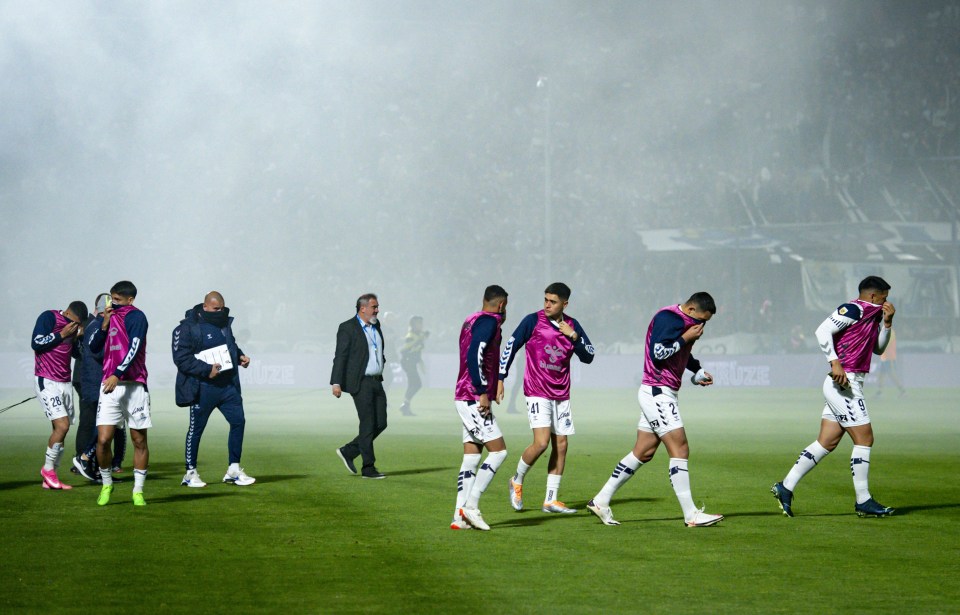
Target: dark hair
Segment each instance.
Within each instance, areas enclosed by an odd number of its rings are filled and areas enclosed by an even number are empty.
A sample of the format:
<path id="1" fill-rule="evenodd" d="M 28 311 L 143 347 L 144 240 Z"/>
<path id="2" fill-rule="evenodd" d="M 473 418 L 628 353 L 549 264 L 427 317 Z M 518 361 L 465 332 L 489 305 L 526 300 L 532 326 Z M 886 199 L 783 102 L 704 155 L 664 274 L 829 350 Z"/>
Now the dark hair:
<path id="1" fill-rule="evenodd" d="M 483 299 L 484 303 L 489 303 L 496 299 L 505 298 L 509 297 L 507 291 L 502 287 L 498 285 L 490 285 L 485 289 Z"/>
<path id="2" fill-rule="evenodd" d="M 137 288 L 131 281 L 119 281 L 111 287 L 110 292 L 112 295 L 114 293 L 126 298 L 135 298 L 137 295 Z"/>
<path id="3" fill-rule="evenodd" d="M 709 293 L 701 291 L 693 294 L 690 297 L 685 303 L 689 305 L 691 304 L 696 306 L 699 310 L 708 312 L 712 314 L 716 314 L 716 305 L 714 299 Z"/>
<path id="4" fill-rule="evenodd" d="M 858 291 L 862 293 L 863 291 L 868 290 L 888 291 L 892 287 L 884 279 L 878 276 L 868 276 L 861 281 L 858 287 Z"/>
<path id="5" fill-rule="evenodd" d="M 358 313 L 361 306 L 366 306 L 372 300 L 377 300 L 377 295 L 373 293 L 365 293 L 358 298 L 356 302 L 356 309 Z"/>
<path id="6" fill-rule="evenodd" d="M 89 316 L 88 310 L 86 304 L 81 301 L 77 300 L 71 302 L 68 307 L 68 310 L 77 317 L 80 323 L 85 323 Z"/>
<path id="7" fill-rule="evenodd" d="M 548 294 L 555 294 L 563 301 L 568 301 L 572 291 L 567 285 L 561 282 L 554 282 L 547 286 L 543 293 Z"/>

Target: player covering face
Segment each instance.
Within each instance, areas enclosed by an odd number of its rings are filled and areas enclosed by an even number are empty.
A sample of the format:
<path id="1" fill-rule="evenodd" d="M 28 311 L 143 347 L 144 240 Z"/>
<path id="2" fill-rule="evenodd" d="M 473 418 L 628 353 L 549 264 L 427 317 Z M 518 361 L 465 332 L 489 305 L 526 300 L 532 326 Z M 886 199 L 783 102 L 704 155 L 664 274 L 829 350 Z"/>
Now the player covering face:
<path id="1" fill-rule="evenodd" d="M 854 510 L 860 517 L 880 517 L 893 514 L 894 509 L 881 505 L 871 495 L 868 482 L 871 450 L 875 439 L 863 391 L 865 376 L 870 371 L 872 355 L 882 355 L 890 339 L 895 308 L 887 299 L 891 286 L 880 277 L 869 276 L 860 282 L 858 297 L 840 306 L 821 323 L 816 332 L 817 339 L 830 367 L 822 387 L 825 399 L 818 438 L 802 451 L 797 461 L 782 481 L 774 484 L 771 490 L 784 514 L 789 517 L 795 516 L 792 508 L 794 491 L 799 481 L 837 447 L 844 434 L 849 434 L 853 444 L 850 465 L 856 499 Z"/>
<path id="2" fill-rule="evenodd" d="M 620 461 L 601 490 L 586 506 L 606 525 L 620 525 L 613 517 L 610 502 L 613 496 L 634 474 L 643 465 L 651 461 L 661 442 L 665 445 L 669 455 L 668 475 L 688 527 L 701 527 L 714 525 L 723 519 L 722 515 L 708 514 L 695 506 L 691 491 L 688 467 L 689 448 L 680 410 L 678 395 L 684 371 L 690 371 L 692 383 L 701 386 L 713 385 L 713 378 L 692 355 L 692 347 L 703 334 L 705 325 L 717 310 L 713 299 L 707 292 L 699 292 L 692 295 L 684 304 L 667 306 L 658 311 L 648 326 L 644 359 L 643 379 L 638 395 L 641 411 L 641 417 L 637 427 L 637 439 L 633 450 Z"/>

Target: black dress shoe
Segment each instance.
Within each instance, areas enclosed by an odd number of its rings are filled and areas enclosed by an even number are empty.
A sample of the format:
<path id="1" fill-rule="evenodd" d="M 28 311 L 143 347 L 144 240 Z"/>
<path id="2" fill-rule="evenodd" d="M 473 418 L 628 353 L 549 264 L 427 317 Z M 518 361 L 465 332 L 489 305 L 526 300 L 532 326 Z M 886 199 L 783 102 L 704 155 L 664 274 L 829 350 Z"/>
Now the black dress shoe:
<path id="1" fill-rule="evenodd" d="M 369 479 L 383 479 L 387 477 L 374 468 L 372 469 L 367 469 L 363 470 L 362 474 L 362 478 Z"/>
<path id="2" fill-rule="evenodd" d="M 357 470 L 352 459 L 349 458 L 344 455 L 341 448 L 336 449 L 336 454 L 344 464 L 348 471 L 352 474 L 357 474 Z"/>

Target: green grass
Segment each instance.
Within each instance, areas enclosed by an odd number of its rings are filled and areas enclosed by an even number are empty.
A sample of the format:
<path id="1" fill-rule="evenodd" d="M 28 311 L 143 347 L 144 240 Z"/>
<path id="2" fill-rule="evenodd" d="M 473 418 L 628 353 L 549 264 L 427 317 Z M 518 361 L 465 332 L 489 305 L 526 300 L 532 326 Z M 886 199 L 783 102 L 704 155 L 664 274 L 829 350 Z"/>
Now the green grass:
<path id="1" fill-rule="evenodd" d="M 199 491 L 180 487 L 186 414 L 165 390 L 153 393 L 154 427 L 150 432 L 151 464 L 143 510 L 130 505 L 130 479 L 116 487 L 110 506 L 95 506 L 98 489 L 61 470 L 72 492 L 41 490 L 38 472 L 49 427 L 35 401 L 0 415 L 0 540 L 4 553 L 0 570 L 0 611 L 5 612 L 370 612 L 630 612 L 634 613 L 957 612 L 960 608 L 960 586 L 955 579 L 960 553 L 960 488 L 958 484 L 960 423 L 951 391 L 917 391 L 904 398 L 869 399 L 877 440 L 872 458 L 871 489 L 878 500 L 899 510 L 891 519 L 860 519 L 854 515 L 848 439 L 799 485 L 793 520 L 782 517 L 768 488 L 788 471 L 800 450 L 816 436 L 822 400 L 816 390 L 687 389 L 680 396 L 691 446 L 691 479 L 696 502 L 728 517 L 716 528 L 686 529 L 666 474 L 664 450 L 617 494 L 612 505 L 621 527 L 605 527 L 585 510 L 573 516 L 541 514 L 538 507 L 518 514 L 509 507 L 506 482 L 530 436 L 525 417 L 498 412 L 511 454 L 480 504 L 492 532 L 448 530 L 462 450 L 459 424 L 447 390 L 427 390 L 417 400 L 415 418 L 392 415 L 389 430 L 377 441 L 378 467 L 390 476 L 379 482 L 348 475 L 332 450 L 354 435 L 356 419 L 350 399 L 334 400 L 328 391 L 248 392 L 244 466 L 259 482 L 248 489 L 219 484 L 226 466 L 226 424 L 218 414 L 212 418 L 200 451 L 200 475 L 211 485 Z M 581 509 L 633 443 L 638 412 L 634 390 L 576 390 L 573 403 L 577 434 L 572 439 L 560 498 Z M 537 505 L 545 487 L 545 459 L 541 459 L 526 479 L 526 500 Z M 26 397 L 28 392 L 6 390 L 2 396 L 6 404 Z"/>

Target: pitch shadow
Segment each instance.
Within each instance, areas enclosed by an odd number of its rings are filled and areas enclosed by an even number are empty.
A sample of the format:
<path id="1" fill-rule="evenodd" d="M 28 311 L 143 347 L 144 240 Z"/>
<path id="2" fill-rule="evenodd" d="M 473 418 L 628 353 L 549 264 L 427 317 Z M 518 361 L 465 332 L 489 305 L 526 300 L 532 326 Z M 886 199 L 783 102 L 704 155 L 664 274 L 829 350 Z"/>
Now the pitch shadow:
<path id="1" fill-rule="evenodd" d="M 258 474 L 256 477 L 256 484 L 267 483 L 274 483 L 292 480 L 301 480 L 310 478 L 310 475 L 304 474 L 288 474 L 284 475 L 280 474 L 274 475 L 262 475 Z"/>
<path id="2" fill-rule="evenodd" d="M 206 492 L 197 492 L 197 489 L 191 489 L 190 492 L 180 493 L 164 496 L 152 498 L 147 494 L 147 505 L 178 503 L 190 500 L 195 501 L 223 497 L 228 497 L 232 494 L 228 491 L 214 492 L 215 491 Z M 130 503 L 125 500 L 119 503 L 126 505 Z"/>
<path id="3" fill-rule="evenodd" d="M 421 468 L 404 470 L 390 471 L 384 472 L 387 478 L 394 476 L 416 475 L 421 474 L 433 473 L 451 471 L 451 467 L 434 467 L 430 468 Z"/>
<path id="4" fill-rule="evenodd" d="M 39 489 L 42 489 L 42 480 L 18 481 L 0 482 L 0 491 L 11 490 L 33 486 Z"/>

